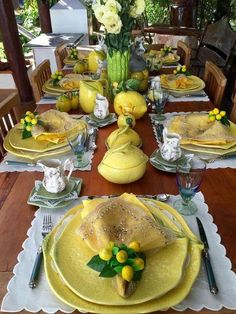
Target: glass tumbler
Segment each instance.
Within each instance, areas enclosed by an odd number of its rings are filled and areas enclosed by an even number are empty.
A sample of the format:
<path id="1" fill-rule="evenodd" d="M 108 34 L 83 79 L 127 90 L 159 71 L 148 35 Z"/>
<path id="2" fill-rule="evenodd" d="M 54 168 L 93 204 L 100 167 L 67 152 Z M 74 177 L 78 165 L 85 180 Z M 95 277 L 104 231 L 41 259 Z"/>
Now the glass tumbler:
<path id="1" fill-rule="evenodd" d="M 194 156 L 190 161 L 184 164 L 177 164 L 176 171 L 176 178 L 179 191 L 181 198 L 176 200 L 174 203 L 174 207 L 175 207 L 177 211 L 183 215 L 191 215 L 195 214 L 197 210 L 197 205 L 191 200 L 199 190 L 203 177 L 206 167 L 206 163 L 198 158 Z"/>

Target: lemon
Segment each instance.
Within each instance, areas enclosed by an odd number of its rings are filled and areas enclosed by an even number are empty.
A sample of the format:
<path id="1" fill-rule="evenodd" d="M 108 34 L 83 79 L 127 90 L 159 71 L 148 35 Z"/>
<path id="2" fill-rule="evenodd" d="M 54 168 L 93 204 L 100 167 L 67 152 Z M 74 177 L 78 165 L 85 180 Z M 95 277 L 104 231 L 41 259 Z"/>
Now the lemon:
<path id="1" fill-rule="evenodd" d="M 27 111 L 26 114 L 26 115 L 30 115 L 31 113 L 31 111 Z"/>
<path id="2" fill-rule="evenodd" d="M 226 114 L 226 112 L 224 111 L 220 111 L 220 114 L 223 118 Z"/>
<path id="3" fill-rule="evenodd" d="M 96 72 L 98 67 L 99 60 L 101 61 L 105 60 L 106 56 L 104 52 L 102 51 L 94 50 L 89 53 L 88 60 L 88 67 L 89 71 Z"/>
<path id="4" fill-rule="evenodd" d="M 211 116 L 209 117 L 210 121 L 215 121 L 215 116 Z"/>
<path id="5" fill-rule="evenodd" d="M 114 242 L 110 241 L 109 242 L 107 246 L 107 248 L 111 249 L 112 250 L 114 246 Z"/>
<path id="6" fill-rule="evenodd" d="M 72 95 L 71 100 L 71 108 L 73 109 L 77 109 L 79 106 L 79 95 L 78 94 L 76 95 Z"/>
<path id="7" fill-rule="evenodd" d="M 138 257 L 134 258 L 134 265 L 138 268 L 135 270 L 139 269 L 137 270 L 143 270 L 144 268 L 144 260 L 142 258 Z"/>
<path id="8" fill-rule="evenodd" d="M 20 123 L 23 124 L 25 123 L 25 121 L 22 117 L 22 119 L 20 119 Z"/>
<path id="9" fill-rule="evenodd" d="M 133 128 L 134 127 L 136 123 L 135 118 L 132 114 L 123 114 L 118 117 L 117 123 L 119 128 L 121 128 L 127 126 L 127 125 Z"/>
<path id="10" fill-rule="evenodd" d="M 129 282 L 132 281 L 132 280 L 134 276 L 134 271 L 132 267 L 133 266 L 127 265 L 123 267 L 121 273 L 122 278 L 127 281 Z"/>
<path id="11" fill-rule="evenodd" d="M 217 121 L 221 120 L 222 116 L 219 114 L 216 115 L 216 120 L 219 120 Z"/>
<path id="12" fill-rule="evenodd" d="M 27 122 L 31 122 L 31 117 L 27 116 L 25 118 L 26 123 Z"/>
<path id="13" fill-rule="evenodd" d="M 136 79 L 142 81 L 144 78 L 144 73 L 140 71 L 141 72 L 133 72 L 131 73 L 131 77 L 132 79 Z"/>
<path id="14" fill-rule="evenodd" d="M 103 248 L 99 253 L 99 257 L 103 260 L 108 261 L 112 258 L 112 250 L 109 248 Z"/>
<path id="15" fill-rule="evenodd" d="M 133 241 L 127 246 L 132 249 L 136 252 L 139 252 L 140 250 L 140 243 L 137 242 L 137 241 Z"/>
<path id="16" fill-rule="evenodd" d="M 144 70 L 143 71 L 144 79 L 148 79 L 149 77 L 149 73 L 147 69 L 146 69 Z"/>
<path id="17" fill-rule="evenodd" d="M 213 112 L 216 116 L 219 112 L 219 109 L 218 108 L 215 108 L 214 107 Z"/>
<path id="18" fill-rule="evenodd" d="M 79 74 L 80 74 L 84 72 L 85 70 L 86 72 L 86 66 L 85 62 L 81 61 L 79 61 L 74 65 L 73 72 Z"/>
<path id="19" fill-rule="evenodd" d="M 32 129 L 32 127 L 28 125 L 27 124 L 26 129 L 29 133 Z"/>
<path id="20" fill-rule="evenodd" d="M 60 96 L 56 102 L 56 107 L 59 111 L 64 112 L 68 112 L 70 111 L 72 107 L 71 106 L 71 100 L 65 95 L 61 95 L 63 96 Z"/>
<path id="21" fill-rule="evenodd" d="M 125 250 L 121 250 L 116 254 L 116 258 L 119 263 L 125 263 L 128 258 L 128 255 L 126 251 Z"/>
<path id="22" fill-rule="evenodd" d="M 36 125 L 38 121 L 36 118 L 33 118 L 31 121 L 32 125 Z"/>

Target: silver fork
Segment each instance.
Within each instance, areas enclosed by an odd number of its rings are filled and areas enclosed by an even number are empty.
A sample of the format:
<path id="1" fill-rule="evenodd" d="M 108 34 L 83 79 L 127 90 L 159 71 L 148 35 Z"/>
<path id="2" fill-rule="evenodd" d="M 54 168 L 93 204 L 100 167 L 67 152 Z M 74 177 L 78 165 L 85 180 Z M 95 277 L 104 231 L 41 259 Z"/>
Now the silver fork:
<path id="1" fill-rule="evenodd" d="M 32 271 L 29 283 L 29 287 L 32 288 L 32 289 L 37 287 L 38 283 L 39 276 L 41 264 L 43 258 L 42 245 L 40 245 L 39 250 L 38 248 L 37 254 Z M 43 221 L 41 234 L 43 238 L 43 239 L 51 232 L 52 228 L 52 222 L 51 217 L 50 215 L 46 215 L 43 217 Z"/>

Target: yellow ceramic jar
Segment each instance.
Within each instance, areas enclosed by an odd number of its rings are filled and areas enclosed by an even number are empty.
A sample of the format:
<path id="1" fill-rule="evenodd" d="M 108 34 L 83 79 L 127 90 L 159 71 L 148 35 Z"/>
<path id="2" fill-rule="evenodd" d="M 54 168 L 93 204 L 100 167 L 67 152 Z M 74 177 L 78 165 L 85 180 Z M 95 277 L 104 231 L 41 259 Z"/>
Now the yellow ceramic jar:
<path id="1" fill-rule="evenodd" d="M 99 61 L 101 61 L 105 60 L 106 56 L 104 52 L 101 50 L 102 51 L 96 50 L 94 50 L 90 52 L 88 58 L 88 67 L 89 71 L 94 72 L 96 72 L 98 67 Z"/>
<path id="2" fill-rule="evenodd" d="M 79 102 L 82 109 L 85 113 L 92 113 L 94 109 L 96 98 L 97 93 L 103 95 L 103 85 L 101 81 L 81 81 L 80 83 Z"/>
<path id="3" fill-rule="evenodd" d="M 142 152 L 144 151 L 129 143 L 124 144 L 124 145 L 108 150 L 104 156 L 102 161 L 98 166 L 98 172 L 107 180 L 113 183 L 122 184 L 127 184 L 139 180 L 144 174 L 146 170 L 146 164 L 149 158 Z"/>

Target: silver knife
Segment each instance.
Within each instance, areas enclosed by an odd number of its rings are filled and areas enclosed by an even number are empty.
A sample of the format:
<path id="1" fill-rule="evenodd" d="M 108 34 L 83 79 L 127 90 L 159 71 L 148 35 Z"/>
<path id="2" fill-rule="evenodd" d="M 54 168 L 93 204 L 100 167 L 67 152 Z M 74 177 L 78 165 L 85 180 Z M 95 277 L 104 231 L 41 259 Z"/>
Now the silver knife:
<path id="1" fill-rule="evenodd" d="M 203 226 L 199 218 L 196 218 L 199 230 L 201 241 L 203 242 L 204 248 L 202 252 L 202 257 L 204 262 L 207 275 L 210 292 L 215 295 L 218 293 L 218 287 L 217 287 L 213 271 L 210 259 L 209 250 L 209 246 L 205 231 Z"/>

